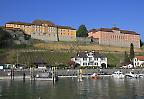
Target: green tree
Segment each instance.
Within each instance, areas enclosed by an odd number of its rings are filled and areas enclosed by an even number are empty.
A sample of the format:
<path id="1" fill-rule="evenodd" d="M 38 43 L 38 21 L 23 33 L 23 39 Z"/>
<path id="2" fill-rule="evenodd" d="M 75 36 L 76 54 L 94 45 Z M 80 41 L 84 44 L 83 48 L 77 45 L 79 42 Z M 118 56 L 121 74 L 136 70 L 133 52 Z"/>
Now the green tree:
<path id="1" fill-rule="evenodd" d="M 129 62 L 130 60 L 127 52 L 125 50 L 124 58 L 124 62 Z"/>
<path id="2" fill-rule="evenodd" d="M 143 43 L 141 39 L 140 40 L 140 47 L 144 46 L 143 45 Z"/>
<path id="3" fill-rule="evenodd" d="M 77 37 L 87 37 L 88 36 L 88 32 L 86 26 L 84 25 L 80 25 L 78 30 L 76 32 Z"/>
<path id="4" fill-rule="evenodd" d="M 130 46 L 130 56 L 129 57 L 131 61 L 132 61 L 132 60 L 134 57 L 135 56 L 134 47 L 133 43 L 131 43 Z"/>
<path id="5" fill-rule="evenodd" d="M 6 31 L 1 28 L 0 29 L 0 46 L 1 48 L 5 47 L 9 47 L 12 43 L 12 36 Z"/>

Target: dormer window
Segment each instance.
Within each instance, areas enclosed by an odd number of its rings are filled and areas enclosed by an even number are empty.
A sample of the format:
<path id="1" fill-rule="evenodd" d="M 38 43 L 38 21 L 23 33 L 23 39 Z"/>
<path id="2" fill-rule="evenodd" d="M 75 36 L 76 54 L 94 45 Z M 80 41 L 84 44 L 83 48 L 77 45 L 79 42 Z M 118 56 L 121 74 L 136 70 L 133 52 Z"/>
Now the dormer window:
<path id="1" fill-rule="evenodd" d="M 79 56 L 79 54 L 76 55 Z"/>
<path id="2" fill-rule="evenodd" d="M 137 61 L 137 58 L 135 58 L 135 61 Z"/>
<path id="3" fill-rule="evenodd" d="M 89 56 L 93 56 L 93 53 L 89 52 L 91 53 L 86 54 Z"/>
<path id="4" fill-rule="evenodd" d="M 104 61 L 105 59 L 106 58 L 102 58 L 100 59 Z"/>

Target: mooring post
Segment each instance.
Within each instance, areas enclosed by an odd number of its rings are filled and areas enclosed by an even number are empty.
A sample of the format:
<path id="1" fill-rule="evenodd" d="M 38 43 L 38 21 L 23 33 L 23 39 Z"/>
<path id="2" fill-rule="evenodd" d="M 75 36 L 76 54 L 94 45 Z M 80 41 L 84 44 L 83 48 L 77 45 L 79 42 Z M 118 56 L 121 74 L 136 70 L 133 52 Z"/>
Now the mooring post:
<path id="1" fill-rule="evenodd" d="M 25 81 L 25 77 L 26 75 L 24 71 L 23 76 L 23 81 Z"/>
<path id="2" fill-rule="evenodd" d="M 82 81 L 82 69 L 78 69 L 78 75 L 77 78 L 78 76 L 78 81 Z"/>
<path id="3" fill-rule="evenodd" d="M 55 84 L 55 79 L 56 81 L 55 74 L 55 67 L 52 67 L 52 74 L 53 84 Z"/>

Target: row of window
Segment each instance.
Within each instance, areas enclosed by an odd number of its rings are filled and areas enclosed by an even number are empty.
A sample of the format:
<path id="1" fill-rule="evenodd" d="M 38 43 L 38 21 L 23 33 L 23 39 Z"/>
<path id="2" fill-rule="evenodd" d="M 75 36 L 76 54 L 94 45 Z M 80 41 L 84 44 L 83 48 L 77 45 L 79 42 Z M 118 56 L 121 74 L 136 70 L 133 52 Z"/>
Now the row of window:
<path id="1" fill-rule="evenodd" d="M 135 66 L 138 66 L 139 64 L 139 62 L 135 63 Z"/>
<path id="2" fill-rule="evenodd" d="M 59 33 L 62 35 L 75 35 L 72 33 Z"/>
<path id="3" fill-rule="evenodd" d="M 84 61 L 89 61 L 87 60 L 92 61 L 93 60 L 98 61 L 99 59 L 99 58 L 95 58 L 92 57 L 88 58 L 75 58 L 75 60 L 80 60 L 80 59 Z M 105 60 L 107 59 L 103 58 L 100 58 L 100 59 L 104 61 Z"/>
<path id="4" fill-rule="evenodd" d="M 98 63 L 94 63 L 90 62 L 91 63 L 85 63 L 84 61 L 83 66 L 93 65 L 98 66 L 100 65 Z"/>
<path id="5" fill-rule="evenodd" d="M 108 39 L 123 40 L 127 40 L 131 39 L 129 40 L 134 39 L 135 39 L 139 38 L 134 35 L 129 36 L 121 35 L 103 35 L 103 38 Z"/>

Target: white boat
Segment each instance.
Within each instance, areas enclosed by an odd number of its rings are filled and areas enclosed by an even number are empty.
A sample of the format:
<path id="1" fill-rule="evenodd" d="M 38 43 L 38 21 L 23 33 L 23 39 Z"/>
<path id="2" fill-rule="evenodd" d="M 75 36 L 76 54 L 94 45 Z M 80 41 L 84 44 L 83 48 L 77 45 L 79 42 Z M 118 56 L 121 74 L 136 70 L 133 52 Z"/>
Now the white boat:
<path id="1" fill-rule="evenodd" d="M 121 79 L 126 77 L 125 76 L 123 73 L 124 72 L 119 71 L 117 71 L 113 73 L 112 76 L 112 77 Z"/>
<path id="2" fill-rule="evenodd" d="M 35 80 L 46 81 L 57 81 L 57 78 L 44 77 L 36 77 Z"/>
<path id="3" fill-rule="evenodd" d="M 140 75 L 135 73 L 132 71 L 130 72 L 125 74 L 126 77 L 133 78 L 139 78 L 140 76 Z"/>
<path id="4" fill-rule="evenodd" d="M 141 78 L 144 78 L 144 74 L 139 74 L 140 79 Z"/>
<path id="5" fill-rule="evenodd" d="M 52 78 L 52 73 L 40 73 L 36 75 L 35 80 L 48 81 L 57 81 L 58 80 L 58 76 L 54 75 Z"/>

